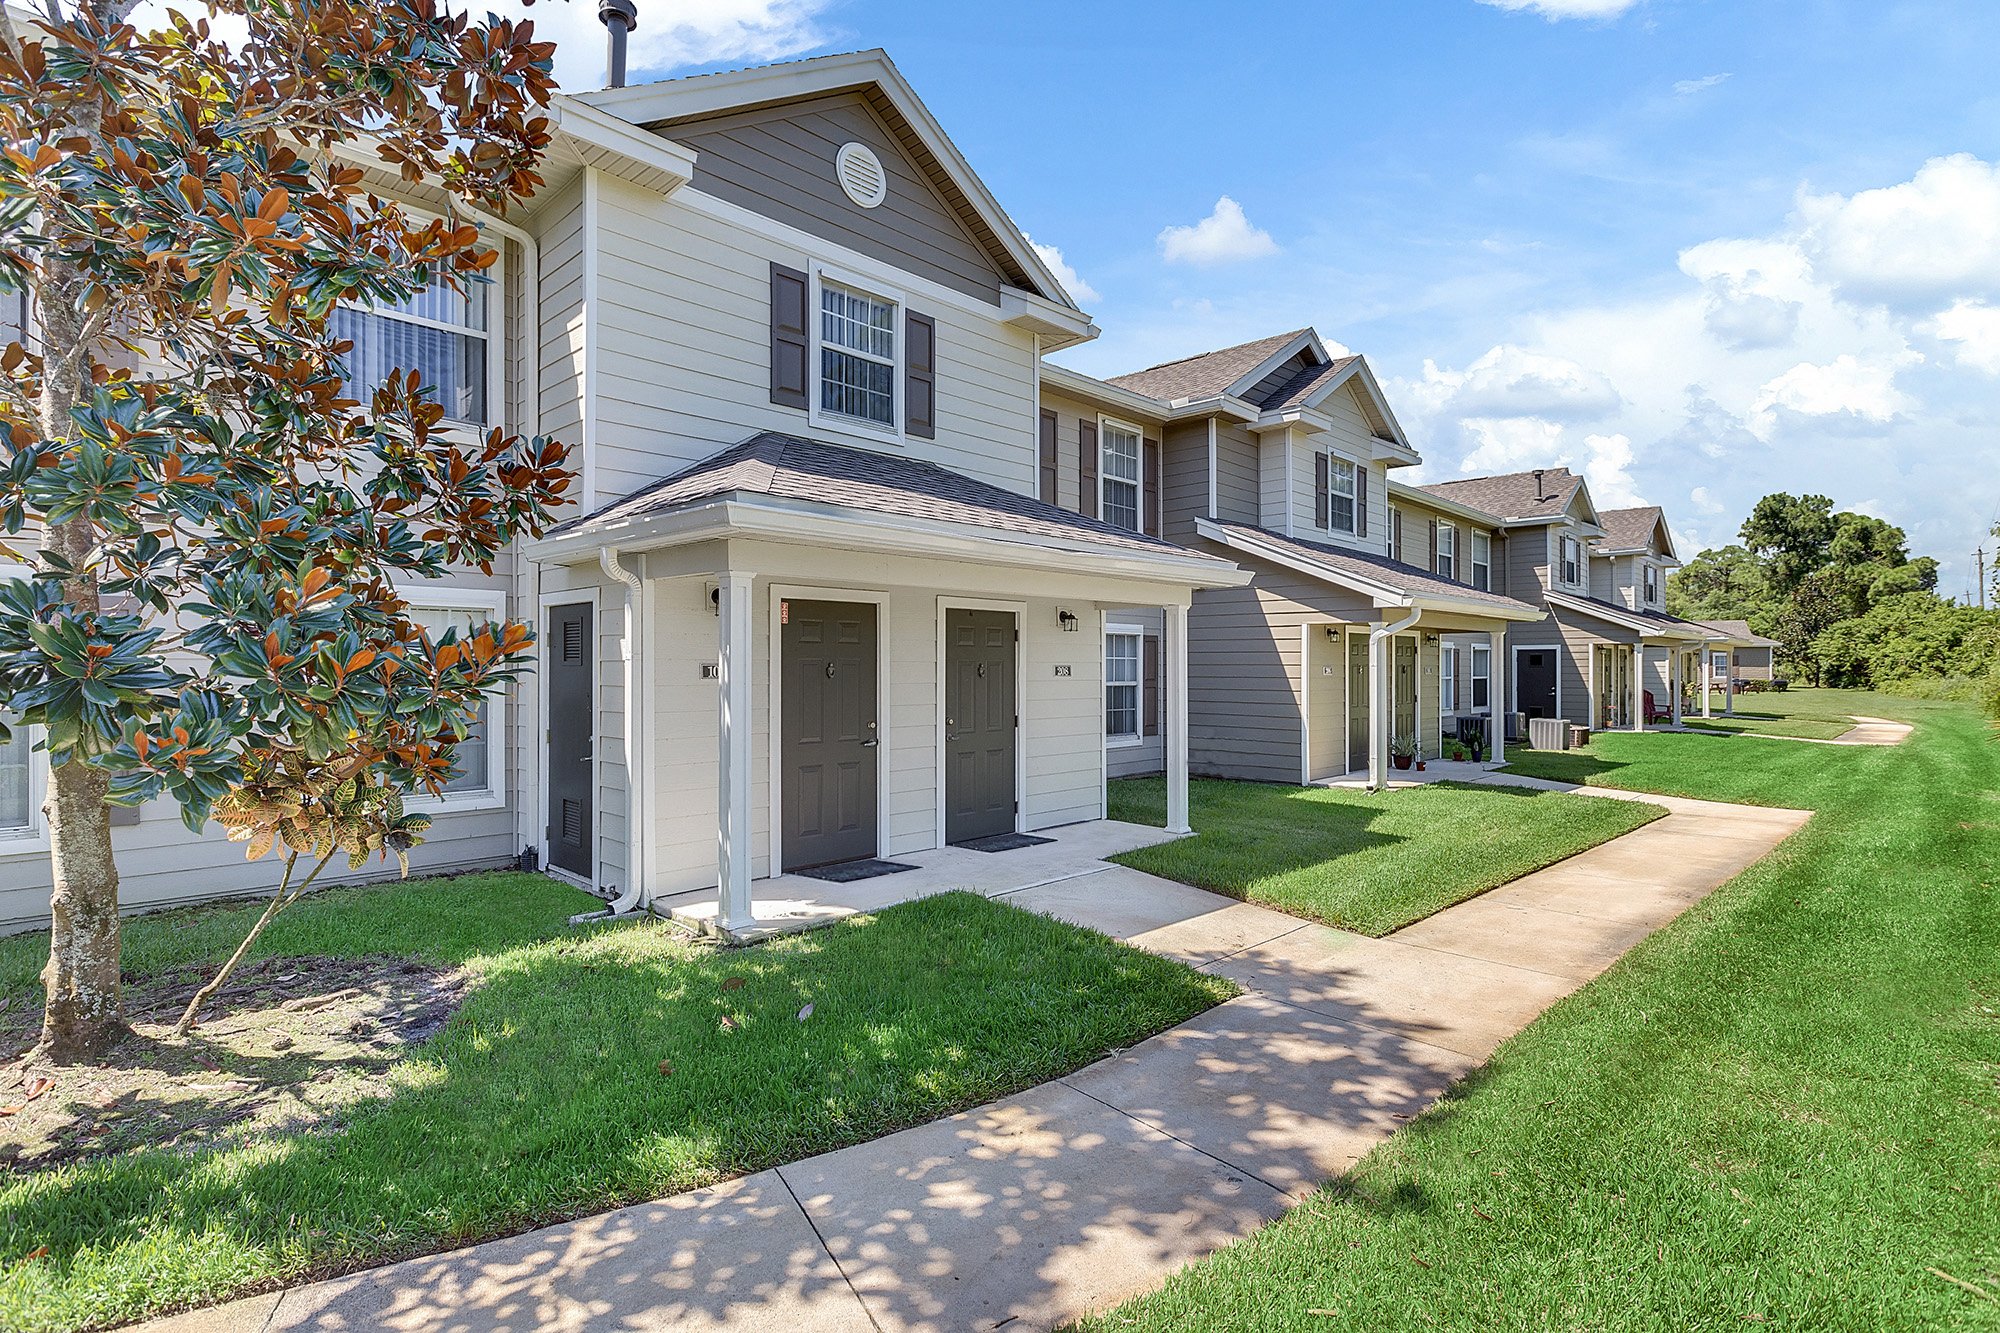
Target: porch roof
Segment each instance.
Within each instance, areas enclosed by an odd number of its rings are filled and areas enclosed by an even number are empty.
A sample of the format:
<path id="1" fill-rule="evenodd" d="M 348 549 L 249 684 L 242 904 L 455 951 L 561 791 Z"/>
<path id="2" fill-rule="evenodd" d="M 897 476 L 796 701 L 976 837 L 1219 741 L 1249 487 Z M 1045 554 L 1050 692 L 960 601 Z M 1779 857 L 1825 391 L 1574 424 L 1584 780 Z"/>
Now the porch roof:
<path id="1" fill-rule="evenodd" d="M 1297 571 L 1372 597 L 1378 606 L 1412 607 L 1494 619 L 1530 621 L 1543 619 L 1543 612 L 1515 599 L 1440 577 L 1432 572 L 1379 555 L 1285 535 L 1263 527 L 1200 518 L 1196 524 L 1198 533 L 1243 554 L 1273 559 Z"/>
<path id="2" fill-rule="evenodd" d="M 925 536 L 1016 547 L 1023 562 L 1047 563 L 1059 557 L 1095 557 L 1137 568 L 1154 577 L 1190 582 L 1195 586 L 1232 586 L 1249 580 L 1233 563 L 1112 525 L 921 461 L 774 432 L 764 432 L 611 503 L 598 512 L 562 523 L 528 548 L 545 559 L 609 545 L 631 550 L 723 535 L 750 515 L 717 513 L 717 505 L 732 501 L 758 506 L 765 515 L 850 523 L 878 535 L 891 526 L 921 544 Z"/>
<path id="3" fill-rule="evenodd" d="M 1677 639 L 1687 641 L 1706 641 L 1720 637 L 1714 630 L 1704 625 L 1656 611 L 1631 608 L 1601 599 L 1549 590 L 1546 595 L 1552 606 L 1578 611 L 1635 633 L 1641 638 Z"/>
<path id="4" fill-rule="evenodd" d="M 1781 646 L 1776 640 L 1756 634 L 1745 620 L 1709 620 L 1698 623 L 1712 632 L 1719 647 L 1775 648 Z"/>

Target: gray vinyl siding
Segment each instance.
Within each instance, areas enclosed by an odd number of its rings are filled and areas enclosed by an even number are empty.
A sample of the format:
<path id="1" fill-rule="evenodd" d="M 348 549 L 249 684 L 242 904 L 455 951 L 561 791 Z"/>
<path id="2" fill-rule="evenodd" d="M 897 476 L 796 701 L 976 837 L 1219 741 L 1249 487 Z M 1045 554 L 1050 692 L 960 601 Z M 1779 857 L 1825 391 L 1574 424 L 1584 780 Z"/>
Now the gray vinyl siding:
<path id="1" fill-rule="evenodd" d="M 1162 534 L 1169 540 L 1188 545 L 1194 538 L 1194 520 L 1208 513 L 1208 430 L 1206 421 L 1178 424 L 1167 428 L 1162 446 Z"/>
<path id="2" fill-rule="evenodd" d="M 1222 520 L 1255 525 L 1262 522 L 1260 487 L 1259 447 L 1257 439 L 1245 426 L 1231 422 L 1217 422 L 1216 498 L 1216 516 Z"/>
<path id="3" fill-rule="evenodd" d="M 997 267 L 859 94 L 847 93 L 780 107 L 747 111 L 671 128 L 671 138 L 697 152 L 694 188 L 997 305 L 1002 277 Z M 887 199 L 875 209 L 862 209 L 847 196 L 836 175 L 835 154 L 848 142 L 864 143 L 878 155 L 889 178 Z"/>
<path id="4" fill-rule="evenodd" d="M 1161 425 L 1157 420 L 1128 412 L 1104 412 L 1092 403 L 1043 387 L 1040 408 L 1055 413 L 1057 449 L 1057 483 L 1056 504 L 1072 512 L 1082 512 L 1080 454 L 1080 427 L 1085 421 L 1095 424 L 1106 417 L 1140 427 L 1144 438 L 1158 442 L 1161 437 Z"/>

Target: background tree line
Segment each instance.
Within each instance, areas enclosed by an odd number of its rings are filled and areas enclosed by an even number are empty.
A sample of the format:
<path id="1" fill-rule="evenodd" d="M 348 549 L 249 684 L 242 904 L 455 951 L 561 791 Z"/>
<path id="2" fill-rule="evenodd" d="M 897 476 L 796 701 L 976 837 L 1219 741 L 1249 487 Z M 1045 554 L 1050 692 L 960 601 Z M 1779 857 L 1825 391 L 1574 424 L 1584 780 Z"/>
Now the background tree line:
<path id="1" fill-rule="evenodd" d="M 1910 557 L 1905 531 L 1877 517 L 1837 510 L 1825 496 L 1776 493 L 1760 499 L 1739 531 L 1739 543 L 1702 552 L 1668 580 L 1668 609 L 1693 620 L 1739 619 L 1778 643 L 1777 665 L 1795 680 L 1816 685 L 1950 694 L 1979 699 L 2000 717 L 2000 612 L 1960 604 L 1937 595 L 1938 563 L 1928 556 Z"/>

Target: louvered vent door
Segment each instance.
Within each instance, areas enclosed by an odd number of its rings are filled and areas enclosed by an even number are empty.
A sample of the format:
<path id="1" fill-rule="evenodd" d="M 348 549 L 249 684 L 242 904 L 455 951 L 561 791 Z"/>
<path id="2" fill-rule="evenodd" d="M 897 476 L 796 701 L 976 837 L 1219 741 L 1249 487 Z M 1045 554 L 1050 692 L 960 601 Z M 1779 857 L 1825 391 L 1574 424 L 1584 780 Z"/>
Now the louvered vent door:
<path id="1" fill-rule="evenodd" d="M 594 808 L 593 607 L 588 603 L 551 607 L 545 645 L 548 700 L 548 864 L 594 884 Z"/>

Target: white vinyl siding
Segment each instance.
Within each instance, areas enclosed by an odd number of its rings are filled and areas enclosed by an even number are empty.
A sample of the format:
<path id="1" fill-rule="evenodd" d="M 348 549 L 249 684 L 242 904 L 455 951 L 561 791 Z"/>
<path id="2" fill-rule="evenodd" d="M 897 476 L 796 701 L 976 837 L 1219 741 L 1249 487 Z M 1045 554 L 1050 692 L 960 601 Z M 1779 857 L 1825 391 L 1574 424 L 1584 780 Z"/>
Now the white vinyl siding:
<path id="1" fill-rule="evenodd" d="M 1352 383 L 1330 395 L 1316 409 L 1330 421 L 1330 428 L 1308 434 L 1295 432 L 1292 437 L 1295 460 L 1290 480 L 1292 532 L 1300 534 L 1326 533 L 1338 544 L 1387 553 L 1390 541 L 1388 471 L 1381 462 L 1371 461 L 1381 445 L 1356 399 Z M 1364 524 L 1359 517 L 1347 528 L 1317 526 L 1315 498 L 1316 480 L 1315 455 L 1324 451 L 1354 461 L 1357 468 L 1367 468 L 1367 512 Z"/>
<path id="2" fill-rule="evenodd" d="M 1142 436 L 1138 429 L 1105 418 L 1099 426 L 1100 456 L 1099 464 L 1100 516 L 1108 524 L 1128 531 L 1139 532 L 1141 523 L 1140 497 Z"/>

